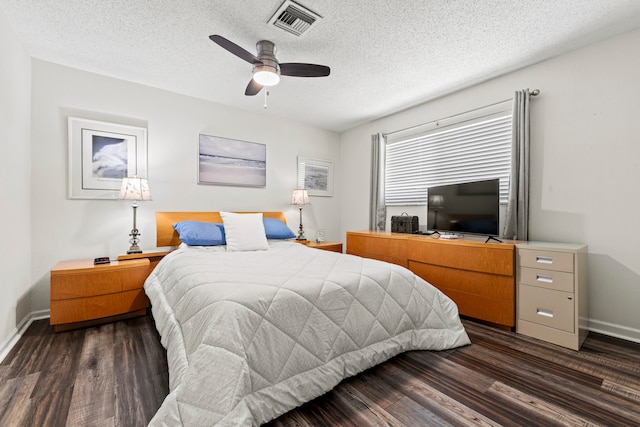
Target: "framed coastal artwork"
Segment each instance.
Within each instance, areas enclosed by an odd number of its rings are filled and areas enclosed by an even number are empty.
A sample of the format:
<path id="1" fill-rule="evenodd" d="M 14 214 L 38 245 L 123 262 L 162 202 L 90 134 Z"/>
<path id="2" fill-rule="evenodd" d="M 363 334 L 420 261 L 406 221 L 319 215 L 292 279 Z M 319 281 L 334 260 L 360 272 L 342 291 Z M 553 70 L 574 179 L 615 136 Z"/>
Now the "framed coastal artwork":
<path id="1" fill-rule="evenodd" d="M 145 128 L 73 117 L 68 117 L 68 197 L 72 199 L 118 199 L 122 178 L 129 176 L 147 177 L 147 129 Z"/>
<path id="2" fill-rule="evenodd" d="M 199 134 L 199 143 L 198 184 L 205 184 L 256 187 L 266 187 L 266 145 L 262 144 L 208 135 Z"/>
<path id="3" fill-rule="evenodd" d="M 333 194 L 333 162 L 330 161 L 298 156 L 298 188 L 303 188 L 307 190 L 309 196 L 320 196 L 331 197 Z"/>

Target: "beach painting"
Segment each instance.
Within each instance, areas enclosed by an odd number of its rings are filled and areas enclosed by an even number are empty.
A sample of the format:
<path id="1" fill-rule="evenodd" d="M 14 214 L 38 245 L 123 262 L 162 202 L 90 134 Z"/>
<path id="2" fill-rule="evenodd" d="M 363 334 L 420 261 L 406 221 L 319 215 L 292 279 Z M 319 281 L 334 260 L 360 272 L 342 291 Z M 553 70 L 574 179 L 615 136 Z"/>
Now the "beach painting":
<path id="1" fill-rule="evenodd" d="M 306 189 L 309 196 L 322 196 L 329 197 L 333 195 L 333 163 L 329 161 L 298 156 L 298 188 L 302 188 Z"/>
<path id="2" fill-rule="evenodd" d="M 259 187 L 266 187 L 266 145 L 262 144 L 200 134 L 199 139 L 199 157 L 198 184 L 204 184 Z"/>

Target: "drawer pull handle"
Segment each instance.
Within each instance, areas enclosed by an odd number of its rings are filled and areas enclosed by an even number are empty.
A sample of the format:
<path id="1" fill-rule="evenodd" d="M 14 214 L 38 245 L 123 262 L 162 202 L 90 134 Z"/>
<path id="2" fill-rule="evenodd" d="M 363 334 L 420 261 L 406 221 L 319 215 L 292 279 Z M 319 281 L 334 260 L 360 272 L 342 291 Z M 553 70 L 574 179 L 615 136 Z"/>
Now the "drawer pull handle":
<path id="1" fill-rule="evenodd" d="M 544 317 L 552 318 L 554 317 L 553 312 L 552 310 L 548 310 L 537 308 L 536 310 L 536 314 L 537 314 Z"/>
<path id="2" fill-rule="evenodd" d="M 536 280 L 542 282 L 549 283 L 553 283 L 553 277 L 549 276 L 541 275 L 536 275 Z"/>
<path id="3" fill-rule="evenodd" d="M 552 264 L 553 262 L 553 258 L 549 256 L 536 256 L 536 261 L 537 263 L 546 264 Z"/>

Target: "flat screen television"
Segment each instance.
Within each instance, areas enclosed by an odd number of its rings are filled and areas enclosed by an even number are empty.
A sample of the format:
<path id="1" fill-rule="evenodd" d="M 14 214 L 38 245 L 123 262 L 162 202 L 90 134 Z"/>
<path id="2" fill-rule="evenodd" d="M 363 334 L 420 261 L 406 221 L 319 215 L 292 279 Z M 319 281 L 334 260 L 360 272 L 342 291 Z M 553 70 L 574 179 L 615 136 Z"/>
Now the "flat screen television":
<path id="1" fill-rule="evenodd" d="M 428 187 L 428 203 L 427 228 L 432 231 L 466 234 L 479 234 L 497 237 L 499 225 L 499 179 L 486 180 L 439 186 Z"/>

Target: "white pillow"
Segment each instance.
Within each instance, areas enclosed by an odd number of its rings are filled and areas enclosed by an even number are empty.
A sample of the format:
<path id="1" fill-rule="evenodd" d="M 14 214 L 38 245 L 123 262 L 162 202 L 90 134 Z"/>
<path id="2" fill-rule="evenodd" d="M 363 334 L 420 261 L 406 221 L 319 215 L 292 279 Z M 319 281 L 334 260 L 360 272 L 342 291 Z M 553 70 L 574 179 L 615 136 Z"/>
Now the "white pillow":
<path id="1" fill-rule="evenodd" d="M 227 212 L 220 212 L 223 222 L 226 238 L 227 251 L 243 251 L 264 250 L 269 249 L 264 226 L 262 213 L 250 214 L 239 214 Z"/>

